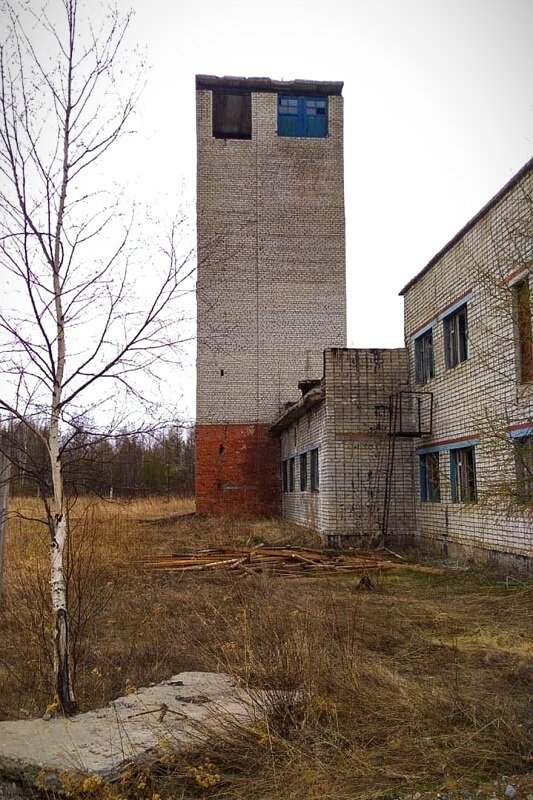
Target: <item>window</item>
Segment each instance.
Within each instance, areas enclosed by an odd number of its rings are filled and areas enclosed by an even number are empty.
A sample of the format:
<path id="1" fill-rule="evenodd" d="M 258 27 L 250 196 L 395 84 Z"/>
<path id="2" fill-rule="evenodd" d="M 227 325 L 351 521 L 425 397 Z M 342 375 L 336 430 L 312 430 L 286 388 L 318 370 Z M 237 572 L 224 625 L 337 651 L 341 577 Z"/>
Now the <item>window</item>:
<path id="1" fill-rule="evenodd" d="M 283 491 L 285 494 L 288 490 L 288 461 L 284 460 L 282 464 L 282 485 Z"/>
<path id="2" fill-rule="evenodd" d="M 417 383 L 424 384 L 434 377 L 433 344 L 433 332 L 430 328 L 428 331 L 422 334 L 415 339 L 415 379 Z"/>
<path id="3" fill-rule="evenodd" d="M 307 452 L 300 455 L 299 463 L 300 469 L 300 491 L 304 493 L 307 489 Z"/>
<path id="4" fill-rule="evenodd" d="M 425 454 L 420 454 L 420 476 L 421 502 L 440 502 L 440 483 L 439 456 L 439 452 L 430 452 Z"/>
<path id="5" fill-rule="evenodd" d="M 278 135 L 286 137 L 319 138 L 326 138 L 328 131 L 328 105 L 326 97 L 309 97 L 278 95 Z"/>
<path id="6" fill-rule="evenodd" d="M 213 137 L 217 138 L 230 139 L 251 139 L 252 128 L 251 113 L 251 93 L 235 93 L 220 91 L 213 91 L 212 96 Z"/>
<path id="7" fill-rule="evenodd" d="M 515 328 L 517 374 L 519 383 L 524 383 L 533 380 L 533 340 L 530 287 L 528 277 L 513 286 L 515 311 Z"/>
<path id="8" fill-rule="evenodd" d="M 475 459 L 474 446 L 467 447 L 450 450 L 451 491 L 453 502 L 473 502 L 477 501 L 476 482 Z"/>
<path id="9" fill-rule="evenodd" d="M 318 447 L 310 451 L 310 487 L 312 492 L 318 492 L 319 488 L 319 452 Z"/>
<path id="10" fill-rule="evenodd" d="M 516 473 L 516 477 L 517 499 L 519 503 L 525 504 L 529 504 L 533 502 L 533 435 L 527 435 L 514 438 Z"/>
<path id="11" fill-rule="evenodd" d="M 468 356 L 467 339 L 468 332 L 467 313 L 467 307 L 466 304 L 444 318 L 445 363 L 447 368 L 451 368 L 467 360 Z"/>
<path id="12" fill-rule="evenodd" d="M 294 492 L 295 486 L 295 459 L 293 456 L 289 461 L 289 469 L 288 492 Z"/>

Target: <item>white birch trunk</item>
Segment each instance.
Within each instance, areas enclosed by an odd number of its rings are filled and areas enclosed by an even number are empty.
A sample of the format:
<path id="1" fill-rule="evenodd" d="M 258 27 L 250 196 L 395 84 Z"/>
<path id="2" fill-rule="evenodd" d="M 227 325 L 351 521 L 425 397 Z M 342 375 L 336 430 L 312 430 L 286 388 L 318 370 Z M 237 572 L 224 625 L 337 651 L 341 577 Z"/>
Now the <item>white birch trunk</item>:
<path id="1" fill-rule="evenodd" d="M 0 594 L 3 590 L 4 578 L 5 554 L 5 540 L 7 524 L 9 489 L 9 483 L 11 471 L 11 465 L 9 460 L 4 454 L 0 454 Z"/>
<path id="2" fill-rule="evenodd" d="M 55 625 L 54 636 L 54 673 L 57 697 L 63 712 L 68 715 L 77 712 L 72 683 L 69 660 L 67 597 L 64 570 L 64 556 L 68 533 L 59 437 L 59 425 L 62 409 L 62 396 L 66 357 L 65 321 L 63 307 L 62 284 L 60 276 L 62 265 L 62 250 L 61 241 L 69 176 L 69 158 L 72 76 L 74 53 L 74 34 L 75 16 L 71 7 L 72 14 L 69 14 L 69 65 L 67 77 L 65 113 L 63 129 L 63 171 L 54 239 L 53 268 L 53 284 L 56 332 L 56 360 L 50 414 L 49 449 L 53 490 L 53 516 L 51 522 L 51 544 L 50 548 L 51 568 L 50 578 L 52 605 Z"/>

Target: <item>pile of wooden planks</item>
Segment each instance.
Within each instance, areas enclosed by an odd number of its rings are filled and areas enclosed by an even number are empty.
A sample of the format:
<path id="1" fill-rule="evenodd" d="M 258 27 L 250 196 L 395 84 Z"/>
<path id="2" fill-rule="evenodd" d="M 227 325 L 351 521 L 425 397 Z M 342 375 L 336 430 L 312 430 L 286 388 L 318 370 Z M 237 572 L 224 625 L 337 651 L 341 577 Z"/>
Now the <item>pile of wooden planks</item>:
<path id="1" fill-rule="evenodd" d="M 310 574 L 355 573 L 364 574 L 394 568 L 394 562 L 372 556 L 359 556 L 343 553 L 328 553 L 319 550 L 285 547 L 256 546 L 258 547 L 221 547 L 189 553 L 178 553 L 171 556 L 154 557 L 143 559 L 141 563 L 147 567 L 155 570 L 181 572 L 224 570 L 233 571 L 240 575 L 263 573 L 291 577 L 301 576 Z"/>

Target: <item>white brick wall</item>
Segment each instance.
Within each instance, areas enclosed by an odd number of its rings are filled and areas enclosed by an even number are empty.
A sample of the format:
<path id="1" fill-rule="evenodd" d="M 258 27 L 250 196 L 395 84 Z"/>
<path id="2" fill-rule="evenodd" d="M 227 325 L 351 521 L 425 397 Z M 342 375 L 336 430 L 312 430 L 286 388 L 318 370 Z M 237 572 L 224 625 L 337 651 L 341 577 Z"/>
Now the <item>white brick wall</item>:
<path id="1" fill-rule="evenodd" d="M 371 544 L 380 534 L 382 529 L 389 440 L 389 398 L 392 393 L 408 387 L 408 358 L 406 349 L 386 350 L 329 349 L 325 351 L 324 400 L 321 405 L 310 410 L 282 433 L 282 459 L 296 457 L 295 493 L 285 493 L 283 499 L 283 513 L 285 517 L 318 530 L 326 542 L 337 542 Z M 414 496 L 411 444 L 408 440 L 397 440 L 392 472 L 389 529 L 391 535 L 404 537 L 413 533 Z M 299 491 L 299 454 L 314 446 L 319 446 L 320 490 L 317 494 Z"/>
<path id="2" fill-rule="evenodd" d="M 297 384 L 300 379 L 321 377 L 323 348 L 346 345 L 342 97 L 329 96 L 329 134 L 323 139 L 285 138 L 277 136 L 277 93 L 257 92 L 252 93 L 252 140 L 227 140 L 212 138 L 211 90 L 197 91 L 198 178 L 197 199 L 198 233 L 198 350 L 197 419 L 199 424 L 271 422 L 286 401 L 297 399 Z"/>
<path id="3" fill-rule="evenodd" d="M 425 273 L 414 284 L 405 294 L 405 336 L 410 355 L 411 372 L 414 377 L 414 332 L 433 320 L 435 377 L 422 388 L 435 393 L 434 434 L 421 443 L 427 447 L 463 437 L 480 441 L 475 450 L 479 502 L 471 504 L 451 503 L 449 452 L 445 445 L 440 455 L 441 481 L 441 503 L 422 503 L 417 490 L 417 530 L 421 538 L 454 552 L 484 550 L 527 556 L 533 555 L 533 518 L 514 506 L 510 498 L 515 472 L 511 441 L 506 431 L 509 426 L 533 420 L 533 383 L 521 385 L 517 382 L 514 317 L 509 279 L 526 267 L 531 277 L 531 262 L 527 265 L 519 251 L 524 243 L 523 232 L 533 241 L 533 175 L 531 170 L 512 188 Z M 445 368 L 443 311 L 464 295 L 467 299 L 469 358 L 451 370 Z"/>

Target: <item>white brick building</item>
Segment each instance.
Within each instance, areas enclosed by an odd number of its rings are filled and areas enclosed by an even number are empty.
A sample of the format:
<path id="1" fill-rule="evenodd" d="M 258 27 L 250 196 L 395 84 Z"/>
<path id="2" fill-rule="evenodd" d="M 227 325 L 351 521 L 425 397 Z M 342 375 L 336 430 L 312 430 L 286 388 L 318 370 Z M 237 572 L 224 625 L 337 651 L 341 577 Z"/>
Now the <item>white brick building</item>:
<path id="1" fill-rule="evenodd" d="M 533 159 L 459 232 L 401 292 L 405 298 L 405 350 L 325 350 L 323 380 L 310 387 L 304 383 L 301 400 L 287 409 L 272 428 L 281 438 L 284 517 L 317 529 L 328 544 L 408 543 L 439 554 L 531 570 L 533 558 L 533 346 L 531 285 L 533 276 Z M 403 397 L 403 413 L 397 418 L 399 396 Z"/>
<path id="2" fill-rule="evenodd" d="M 405 299 L 405 339 L 409 354 L 412 386 L 434 393 L 433 433 L 416 444 L 414 457 L 419 476 L 416 495 L 416 535 L 421 546 L 441 552 L 498 561 L 507 560 L 531 569 L 533 550 L 533 361 L 531 312 L 533 267 L 533 163 L 532 159 L 429 263 L 401 292 Z"/>
<path id="3" fill-rule="evenodd" d="M 345 349 L 345 295 L 342 103 L 341 84 L 197 76 L 198 151 L 198 362 L 197 505 L 209 513 L 276 513 L 317 530 L 328 544 L 408 543 L 439 554 L 510 564 L 526 571 L 533 567 L 533 341 L 532 320 L 533 246 L 533 159 L 401 290 L 405 300 L 405 348 L 394 350 Z"/>

